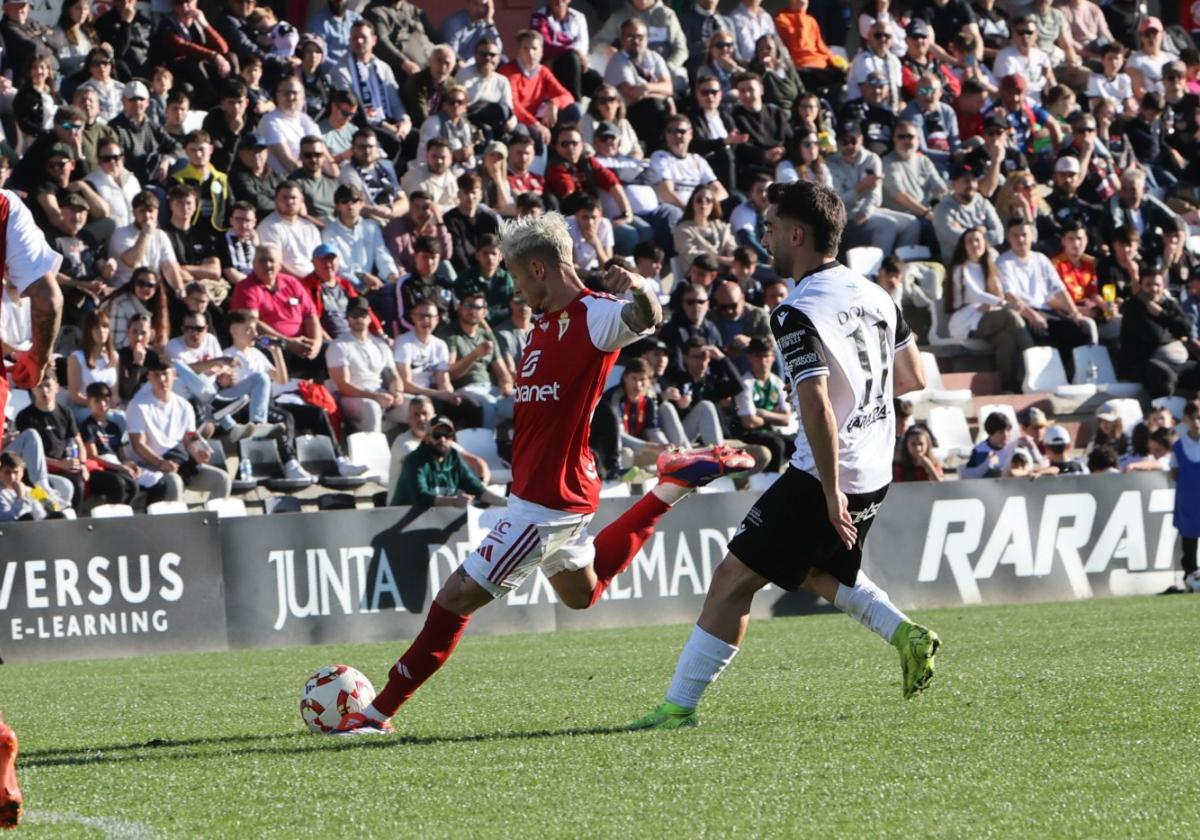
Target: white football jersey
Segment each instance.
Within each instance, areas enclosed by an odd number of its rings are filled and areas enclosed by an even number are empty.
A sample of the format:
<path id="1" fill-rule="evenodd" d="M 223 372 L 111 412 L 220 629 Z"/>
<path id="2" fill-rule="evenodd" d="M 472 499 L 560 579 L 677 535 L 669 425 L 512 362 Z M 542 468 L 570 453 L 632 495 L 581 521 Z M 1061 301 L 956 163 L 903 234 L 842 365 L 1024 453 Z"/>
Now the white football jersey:
<path id="1" fill-rule="evenodd" d="M 876 492 L 891 481 L 895 431 L 893 404 L 893 375 L 895 352 L 914 340 L 893 299 L 879 286 L 838 263 L 831 261 L 798 280 L 795 288 L 771 314 L 771 326 L 795 393 L 799 383 L 813 376 L 828 376 L 827 390 L 837 424 L 839 445 L 838 458 L 840 488 L 849 495 Z M 796 438 L 796 449 L 790 464 L 820 479 L 802 422 Z"/>

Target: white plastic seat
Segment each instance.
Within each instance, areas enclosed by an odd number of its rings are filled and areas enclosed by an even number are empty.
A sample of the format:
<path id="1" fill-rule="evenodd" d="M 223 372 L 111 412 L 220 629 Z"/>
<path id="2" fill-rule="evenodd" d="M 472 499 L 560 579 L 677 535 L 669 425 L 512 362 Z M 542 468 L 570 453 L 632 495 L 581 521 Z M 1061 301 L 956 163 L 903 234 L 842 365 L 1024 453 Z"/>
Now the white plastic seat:
<path id="1" fill-rule="evenodd" d="M 1154 399 L 1151 403 L 1154 408 L 1158 408 L 1165 407 L 1169 409 L 1173 417 L 1177 422 L 1182 420 L 1184 408 L 1187 403 L 1186 398 L 1178 396 L 1163 396 Z"/>
<path id="2" fill-rule="evenodd" d="M 928 400 L 936 403 L 953 404 L 971 401 L 972 393 L 970 389 L 945 389 L 936 356 L 929 352 L 921 352 L 920 355 L 926 381 L 926 389 L 897 395 L 912 402 L 922 402 Z"/>
<path id="3" fill-rule="evenodd" d="M 18 413 L 33 403 L 28 391 L 24 389 L 14 387 L 10 387 L 9 392 L 9 397 L 4 412 L 5 418 L 9 421 L 14 421 Z"/>
<path id="4" fill-rule="evenodd" d="M 1056 348 L 1044 346 L 1034 346 L 1023 351 L 1025 370 L 1025 376 L 1022 386 L 1023 393 L 1033 393 L 1054 392 L 1058 387 L 1069 385 L 1061 359 Z"/>
<path id="5" fill-rule="evenodd" d="M 176 500 L 168 501 L 164 500 L 153 503 L 147 506 L 146 512 L 151 515 L 164 515 L 188 513 L 189 509 L 186 503 L 181 500 Z"/>
<path id="6" fill-rule="evenodd" d="M 952 454 L 967 457 L 974 448 L 966 416 L 962 410 L 956 406 L 931 406 L 926 424 L 936 441 L 935 453 L 941 460 Z"/>
<path id="7" fill-rule="evenodd" d="M 1119 398 L 1138 398 L 1143 392 L 1141 384 L 1130 382 L 1120 382 L 1116 375 L 1108 349 L 1102 345 L 1083 345 L 1074 348 L 1073 355 L 1075 372 L 1072 384 L 1077 385 L 1095 384 L 1097 389 Z M 1095 365 L 1095 381 L 1090 380 L 1090 369 Z"/>
<path id="8" fill-rule="evenodd" d="M 368 470 L 365 476 L 385 485 L 389 484 L 390 464 L 391 460 L 390 451 L 386 435 L 381 432 L 357 432 L 346 437 L 348 456 L 352 462 L 368 466 Z"/>
<path id="9" fill-rule="evenodd" d="M 1126 432 L 1130 434 L 1136 426 L 1144 420 L 1144 414 L 1140 402 L 1134 399 L 1122 398 L 1109 400 L 1107 404 L 1113 407 L 1122 421 Z"/>
<path id="10" fill-rule="evenodd" d="M 922 245 L 909 245 L 905 246 L 900 246 L 895 249 L 895 255 L 906 262 L 923 261 L 929 260 L 932 256 L 929 247 Z"/>
<path id="11" fill-rule="evenodd" d="M 605 382 L 603 389 L 606 392 L 621 383 L 625 368 L 625 366 L 620 364 L 614 364 Z"/>
<path id="12" fill-rule="evenodd" d="M 873 246 L 862 246 L 849 249 L 846 253 L 846 264 L 849 269 L 867 277 L 873 277 L 877 272 L 885 256 L 881 248 Z"/>
<path id="13" fill-rule="evenodd" d="M 129 505 L 125 504 L 106 504 L 93 507 L 88 515 L 92 518 L 114 518 L 131 517 L 135 515 L 133 508 Z"/>
<path id="14" fill-rule="evenodd" d="M 494 430 L 485 428 L 470 428 L 459 430 L 456 435 L 456 440 L 463 448 L 472 454 L 483 459 L 487 463 L 491 473 L 491 479 L 493 483 L 506 485 L 512 481 L 512 469 L 500 459 Z"/>
<path id="15" fill-rule="evenodd" d="M 210 499 L 205 502 L 204 510 L 217 513 L 218 519 L 242 517 L 248 515 L 243 499 L 232 497 L 222 498 Z"/>
<path id="16" fill-rule="evenodd" d="M 628 483 L 621 481 L 607 481 L 602 483 L 599 495 L 602 498 L 629 498 L 632 494 L 631 489 Z"/>
<path id="17" fill-rule="evenodd" d="M 711 494 L 733 492 L 737 489 L 732 478 L 726 476 L 714 480 L 707 485 L 698 488 L 697 492 L 703 494 Z"/>
<path id="18" fill-rule="evenodd" d="M 1016 412 L 1013 406 L 1005 404 L 988 404 L 980 407 L 977 414 L 978 426 L 975 441 L 976 445 L 986 437 L 985 424 L 987 418 L 994 413 L 1004 414 L 1009 419 L 1014 436 L 1019 432 L 1020 426 Z"/>

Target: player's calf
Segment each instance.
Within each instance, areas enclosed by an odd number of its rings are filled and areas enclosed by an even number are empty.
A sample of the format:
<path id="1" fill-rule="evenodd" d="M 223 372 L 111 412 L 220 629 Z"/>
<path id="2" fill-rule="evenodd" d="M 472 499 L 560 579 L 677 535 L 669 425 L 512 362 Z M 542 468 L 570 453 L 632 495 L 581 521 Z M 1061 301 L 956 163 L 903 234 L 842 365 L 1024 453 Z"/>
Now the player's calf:
<path id="1" fill-rule="evenodd" d="M 7 829 L 16 827 L 22 814 L 22 796 L 17 779 L 15 765 L 18 752 L 18 742 L 15 732 L 0 719 L 0 828 Z"/>

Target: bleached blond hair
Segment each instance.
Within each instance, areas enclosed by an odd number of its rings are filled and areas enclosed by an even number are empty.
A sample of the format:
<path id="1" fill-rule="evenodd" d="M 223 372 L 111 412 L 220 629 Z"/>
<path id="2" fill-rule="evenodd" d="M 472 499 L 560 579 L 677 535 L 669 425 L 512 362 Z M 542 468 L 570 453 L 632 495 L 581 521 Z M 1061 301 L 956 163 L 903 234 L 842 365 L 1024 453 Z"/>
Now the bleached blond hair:
<path id="1" fill-rule="evenodd" d="M 500 232 L 501 240 L 500 247 L 505 261 L 510 267 L 534 257 L 540 258 L 550 265 L 573 265 L 573 242 L 564 216 L 556 212 L 548 212 L 540 216 L 527 216 L 502 223 Z"/>

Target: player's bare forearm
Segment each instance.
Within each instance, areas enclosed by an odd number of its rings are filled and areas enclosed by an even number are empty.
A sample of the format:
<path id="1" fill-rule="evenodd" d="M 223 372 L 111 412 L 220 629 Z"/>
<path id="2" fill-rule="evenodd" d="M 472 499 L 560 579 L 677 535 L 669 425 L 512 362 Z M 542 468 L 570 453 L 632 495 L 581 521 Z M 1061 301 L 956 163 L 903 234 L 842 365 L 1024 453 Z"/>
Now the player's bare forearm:
<path id="1" fill-rule="evenodd" d="M 30 352 L 35 361 L 45 364 L 48 360 L 57 340 L 61 323 L 63 299 L 59 285 L 52 274 L 47 274 L 32 284 L 25 292 L 31 303 L 31 320 L 32 340 Z"/>
<path id="2" fill-rule="evenodd" d="M 811 376 L 796 385 L 802 424 L 809 442 L 824 491 L 828 496 L 839 491 L 838 446 L 836 420 L 827 392 L 827 376 Z"/>
<path id="3" fill-rule="evenodd" d="M 663 319 L 662 307 L 656 295 L 643 285 L 633 290 L 633 300 L 626 304 L 622 312 L 623 320 L 630 329 L 638 333 L 660 326 Z"/>

